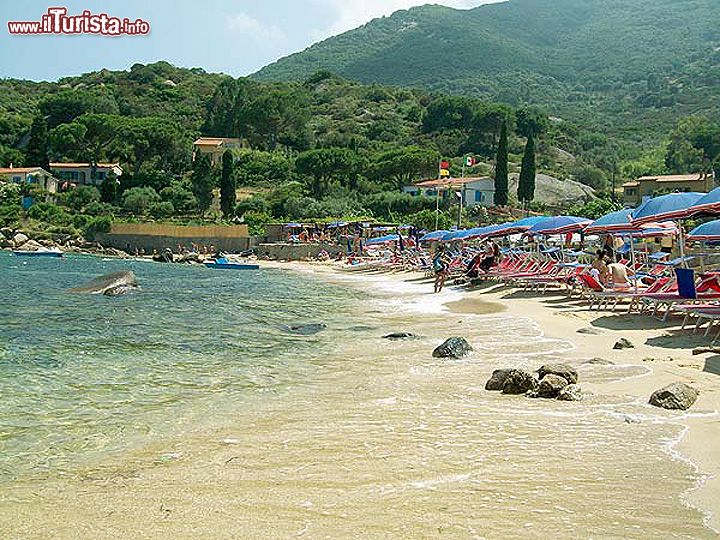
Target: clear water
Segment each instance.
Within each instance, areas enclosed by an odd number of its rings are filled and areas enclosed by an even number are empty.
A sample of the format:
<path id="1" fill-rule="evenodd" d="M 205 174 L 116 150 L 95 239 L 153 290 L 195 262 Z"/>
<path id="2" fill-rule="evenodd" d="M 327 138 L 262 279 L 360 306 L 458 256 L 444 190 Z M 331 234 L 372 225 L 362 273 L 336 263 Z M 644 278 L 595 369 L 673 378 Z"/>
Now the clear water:
<path id="1" fill-rule="evenodd" d="M 332 330 L 345 326 L 343 311 L 334 308 L 352 301 L 356 293 L 348 289 L 331 286 L 305 276 L 273 270 L 253 271 L 220 271 L 197 267 L 81 257 L 24 259 L 0 252 L 0 483 L 29 474 L 37 475 L 64 469 L 81 461 L 165 435 L 175 435 L 224 418 L 261 396 L 282 391 L 288 383 L 310 376 L 333 345 Z M 133 270 L 142 288 L 139 293 L 117 298 L 70 293 L 67 289 L 81 284 L 96 276 L 121 270 Z M 332 325 L 326 332 L 311 336 L 290 335 L 280 327 L 284 324 L 326 321 L 332 311 Z"/>

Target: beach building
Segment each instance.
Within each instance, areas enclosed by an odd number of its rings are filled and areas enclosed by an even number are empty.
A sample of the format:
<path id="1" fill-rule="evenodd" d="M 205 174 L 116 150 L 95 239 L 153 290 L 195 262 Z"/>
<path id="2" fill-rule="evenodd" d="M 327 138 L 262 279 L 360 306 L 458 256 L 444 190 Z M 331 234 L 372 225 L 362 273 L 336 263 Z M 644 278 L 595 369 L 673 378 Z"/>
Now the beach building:
<path id="1" fill-rule="evenodd" d="M 200 137 L 193 144 L 193 162 L 198 154 L 198 153 L 209 154 L 213 166 L 219 165 L 221 161 L 223 153 L 227 150 L 241 148 L 242 144 L 241 140 L 237 138 L 222 138 Z"/>
<path id="2" fill-rule="evenodd" d="M 467 208 L 478 206 L 488 207 L 493 206 L 495 188 L 493 179 L 489 177 L 471 177 L 469 178 L 457 178 L 426 180 L 403 188 L 403 192 L 416 196 L 424 195 L 431 197 L 436 197 L 439 189 L 441 198 L 456 197 L 455 193 L 462 194 L 463 205 Z"/>
<path id="3" fill-rule="evenodd" d="M 94 165 L 90 163 L 58 162 L 51 162 L 50 167 L 56 177 L 63 182 L 67 182 L 78 185 L 90 185 L 99 186 L 108 176 L 112 171 L 117 178 L 123 174 L 123 170 L 118 163 L 98 163 Z"/>
<path id="4" fill-rule="evenodd" d="M 629 206 L 636 206 L 656 194 L 674 192 L 708 192 L 715 188 L 715 179 L 714 174 L 693 173 L 695 174 L 675 175 L 666 175 L 644 176 L 623 184 L 623 203 Z"/>
<path id="5" fill-rule="evenodd" d="M 7 168 L 0 168 L 0 179 L 17 184 L 37 184 L 47 191 L 53 193 L 58 192 L 59 183 L 58 179 L 49 172 L 40 167 L 11 167 Z"/>

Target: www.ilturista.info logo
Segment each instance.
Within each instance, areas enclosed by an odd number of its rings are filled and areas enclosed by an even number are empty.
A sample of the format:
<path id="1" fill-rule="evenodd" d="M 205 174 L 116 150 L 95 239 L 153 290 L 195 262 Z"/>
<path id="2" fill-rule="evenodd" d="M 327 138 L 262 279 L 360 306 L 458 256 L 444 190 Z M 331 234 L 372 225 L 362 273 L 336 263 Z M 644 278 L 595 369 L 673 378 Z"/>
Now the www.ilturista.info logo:
<path id="1" fill-rule="evenodd" d="M 131 20 L 127 18 L 110 17 L 107 13 L 93 14 L 88 9 L 77 15 L 68 15 L 66 7 L 50 7 L 42 17 L 40 21 L 8 21 L 8 29 L 10 34 L 24 35 L 47 34 L 65 34 L 69 35 L 86 34 L 97 34 L 107 36 L 136 35 L 147 35 L 150 31 L 150 23 L 141 19 Z"/>

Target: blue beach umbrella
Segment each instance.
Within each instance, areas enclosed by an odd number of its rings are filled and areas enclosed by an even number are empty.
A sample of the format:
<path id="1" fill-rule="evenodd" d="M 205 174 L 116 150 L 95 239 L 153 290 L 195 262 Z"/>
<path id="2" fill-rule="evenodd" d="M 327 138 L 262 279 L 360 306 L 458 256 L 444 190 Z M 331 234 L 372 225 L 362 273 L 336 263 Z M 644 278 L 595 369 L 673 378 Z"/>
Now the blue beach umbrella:
<path id="1" fill-rule="evenodd" d="M 327 228 L 336 228 L 343 227 L 348 225 L 348 223 L 343 221 L 336 221 L 327 225 Z"/>
<path id="2" fill-rule="evenodd" d="M 530 228 L 527 232 L 533 234 L 538 234 L 546 236 L 580 231 L 593 221 L 586 218 L 574 216 L 557 216 L 540 222 Z"/>
<path id="3" fill-rule="evenodd" d="M 720 241 L 720 219 L 702 224 L 691 231 L 687 236 L 687 240 L 692 241 Z"/>
<path id="4" fill-rule="evenodd" d="M 716 214 L 720 213 L 720 188 L 715 188 L 701 198 L 688 209 L 688 214 L 692 215 L 704 213 L 709 214 Z"/>
<path id="5" fill-rule="evenodd" d="M 660 196 L 649 199 L 643 203 L 632 213 L 631 220 L 633 226 L 645 223 L 666 221 L 688 217 L 690 208 L 706 195 L 705 193 L 689 192 L 685 193 L 674 193 Z"/>
<path id="6" fill-rule="evenodd" d="M 284 228 L 291 229 L 298 228 L 302 228 L 303 226 L 302 224 L 293 222 L 294 223 L 288 223 L 284 225 Z"/>
<path id="7" fill-rule="evenodd" d="M 393 235 L 389 235 L 376 238 L 370 239 L 365 244 L 369 246 L 372 245 L 378 245 L 396 242 L 400 239 L 399 235 L 395 234 Z"/>
<path id="8" fill-rule="evenodd" d="M 530 228 L 551 218 L 544 216 L 535 216 L 526 218 L 513 222 L 503 224 L 497 226 L 498 228 L 485 236 L 489 237 L 493 237 L 506 236 L 524 232 L 530 229 Z"/>
<path id="9" fill-rule="evenodd" d="M 424 242 L 437 241 L 442 239 L 445 235 L 450 232 L 446 230 L 439 230 L 432 232 L 428 233 L 421 237 L 419 241 Z"/>
<path id="10" fill-rule="evenodd" d="M 584 234 L 599 234 L 610 233 L 616 230 L 623 230 L 631 227 L 630 221 L 633 209 L 624 209 L 603 216 L 593 222 L 584 229 Z"/>
<path id="11" fill-rule="evenodd" d="M 449 242 L 461 239 L 461 236 L 467 231 L 463 230 L 454 230 L 456 231 L 451 231 L 446 233 L 441 239 L 441 241 L 445 242 Z"/>

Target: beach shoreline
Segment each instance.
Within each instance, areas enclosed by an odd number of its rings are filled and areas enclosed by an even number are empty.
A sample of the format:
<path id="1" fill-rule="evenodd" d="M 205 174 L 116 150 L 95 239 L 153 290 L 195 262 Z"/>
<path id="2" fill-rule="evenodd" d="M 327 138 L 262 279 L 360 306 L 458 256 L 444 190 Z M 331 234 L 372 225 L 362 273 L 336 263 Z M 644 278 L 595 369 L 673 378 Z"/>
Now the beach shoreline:
<path id="1" fill-rule="evenodd" d="M 375 306 L 367 314 L 383 313 L 382 323 L 371 329 L 376 344 L 384 343 L 382 333 L 398 330 L 426 333 L 425 338 L 394 345 L 402 357 L 397 365 L 385 364 L 386 354 L 370 351 L 361 343 L 344 343 L 350 350 L 333 362 L 343 371 L 359 371 L 352 379 L 331 370 L 318 375 L 328 378 L 315 393 L 301 393 L 299 402 L 321 418 L 308 426 L 302 411 L 287 411 L 272 400 L 258 405 L 258 412 L 245 411 L 238 425 L 193 433 L 184 441 L 157 441 L 117 460 L 97 465 L 77 477 L 44 486 L 39 496 L 61 515 L 81 514 L 61 527 L 62 517 L 46 517 L 39 522 L 33 506 L 13 507 L 31 530 L 54 531 L 57 538 L 75 538 L 81 523 L 96 522 L 104 528 L 97 538 L 111 538 L 118 530 L 153 531 L 154 538 L 183 538 L 188 525 L 197 526 L 212 507 L 223 524 L 240 515 L 250 528 L 275 536 L 304 535 L 316 525 L 337 537 L 349 537 L 340 508 L 351 506 L 359 515 L 349 515 L 365 528 L 367 513 L 378 509 L 358 496 L 367 492 L 366 484 L 403 446 L 385 451 L 397 431 L 371 428 L 392 418 L 404 429 L 429 411 L 444 411 L 444 421 L 458 425 L 459 434 L 465 431 L 463 423 L 492 413 L 493 407 L 528 408 L 530 414 L 573 415 L 587 405 L 594 411 L 598 404 L 579 404 L 492 395 L 482 388 L 490 368 L 484 362 L 502 342 L 485 347 L 479 335 L 469 335 L 485 322 L 532 329 L 527 342 L 546 341 L 532 361 L 535 367 L 559 354 L 573 366 L 599 356 L 628 367 L 627 375 L 590 382 L 581 375 L 581 387 L 590 394 L 615 395 L 642 408 L 639 416 L 619 419 L 621 429 L 640 429 L 650 433 L 672 424 L 667 440 L 661 442 L 667 465 L 679 462 L 702 474 L 696 485 L 667 493 L 705 514 L 705 526 L 717 528 L 717 458 L 711 443 L 718 408 L 712 388 L 714 374 L 698 377 L 698 370 L 687 366 L 693 359 L 672 352 L 673 362 L 660 357 L 667 349 L 647 340 L 663 337 L 664 328 L 644 328 L 634 315 L 629 328 L 617 329 L 615 318 L 566 305 L 555 296 L 537 298 L 507 289 L 457 290 L 451 286 L 439 294 L 432 294 L 432 281 L 411 273 L 345 273 L 329 264 L 261 262 L 262 268 L 312 274 L 321 280 L 367 292 Z M 644 405 L 652 391 L 674 380 L 685 380 L 701 389 L 701 398 L 689 414 L 671 413 L 653 418 L 654 410 Z M 381 529 L 388 538 L 427 534 L 424 511 L 430 519 L 444 518 L 457 527 L 465 520 L 423 505 L 419 494 L 417 510 L 400 507 L 387 520 L 418 521 L 416 530 Z M 467 335 L 482 355 L 464 363 L 432 362 L 429 358 L 434 342 L 453 335 Z M 435 491 L 468 480 L 466 471 L 453 472 L 458 450 L 436 456 L 444 474 L 420 476 L 406 489 Z M 351 422 L 357 414 L 361 432 L 350 434 L 350 441 L 330 431 Z M 372 501 L 382 494 L 391 503 L 393 489 L 400 489 L 391 482 L 370 491 Z M 613 351 L 612 346 L 618 337 L 626 337 L 636 344 L 635 350 Z M 642 538 L 608 526 L 594 536 Z M 359 462 L 345 465 L 331 449 L 354 456 Z M 245 439 L 257 431 L 262 445 L 245 448 Z M 409 395 L 396 388 L 398 376 L 411 382 Z M 415 392 L 426 392 L 427 408 L 417 409 Z M 674 525 L 682 537 L 711 537 L 711 531 L 682 536 L 682 521 Z M 642 496 L 627 485 L 626 504 Z M 354 367 L 349 361 L 362 352 L 367 363 Z M 561 508 L 531 508 L 533 512 L 566 513 Z M 228 532 L 213 528 L 216 538 L 227 537 Z M 442 440 L 421 450 L 442 449 Z M 333 400 L 355 393 L 344 405 Z M 337 419 L 325 418 L 338 404 Z M 598 333 L 577 333 L 581 328 L 596 328 Z M 594 412 L 580 422 L 592 426 Z M 429 441 L 442 436 L 441 423 Z M 277 456 L 272 455 L 254 448 L 273 448 Z M 526 533 L 526 537 L 542 537 L 540 530 Z M 308 434 L 323 441 L 319 450 Z M 310 492 L 305 486 L 311 481 L 320 483 Z M 460 408 L 443 410 L 459 399 Z M 465 537 L 465 528 L 449 536 Z M 574 537 L 567 530 L 557 537 Z M 425 420 L 415 429 L 427 429 Z M 146 537 L 137 532 L 126 537 Z M 532 475 L 523 469 L 520 478 Z M 290 452 L 298 445 L 304 452 Z M 465 508 L 458 500 L 453 508 Z M 21 538 L 40 538 L 29 533 Z M 138 524 L 127 521 L 136 515 Z"/>
<path id="2" fill-rule="evenodd" d="M 556 302 L 567 298 L 564 293 L 543 295 L 522 292 L 502 286 L 491 286 L 459 291 L 450 283 L 431 311 L 457 315 L 487 315 L 496 313 L 532 319 L 547 337 L 570 341 L 574 346 L 567 359 L 575 363 L 601 357 L 623 365 L 641 366 L 647 369 L 646 373 L 600 384 L 580 383 L 589 392 L 615 393 L 632 396 L 642 403 L 647 403 L 652 392 L 672 382 L 684 382 L 701 391 L 697 403 L 688 411 L 674 411 L 678 424 L 684 426 L 681 435 L 667 444 L 668 458 L 686 462 L 699 472 L 700 477 L 696 484 L 680 495 L 683 502 L 703 512 L 705 525 L 715 533 L 720 533 L 720 449 L 714 444 L 720 424 L 720 395 L 715 388 L 720 370 L 720 356 L 711 354 L 692 356 L 692 347 L 708 346 L 710 340 L 688 330 L 678 335 L 671 333 L 680 325 L 675 321 L 666 324 L 646 315 L 626 315 L 621 308 L 617 312 L 589 311 L 583 301 L 571 300 Z M 336 276 L 350 276 L 359 283 L 371 283 L 386 290 L 391 289 L 399 283 L 413 282 L 419 295 L 423 289 L 432 297 L 432 278 L 421 280 L 417 274 L 403 272 L 395 273 L 344 274 L 338 267 L 325 264 L 294 261 L 290 262 L 263 262 L 264 266 Z M 631 349 L 613 350 L 614 343 L 624 336 L 635 345 Z"/>

